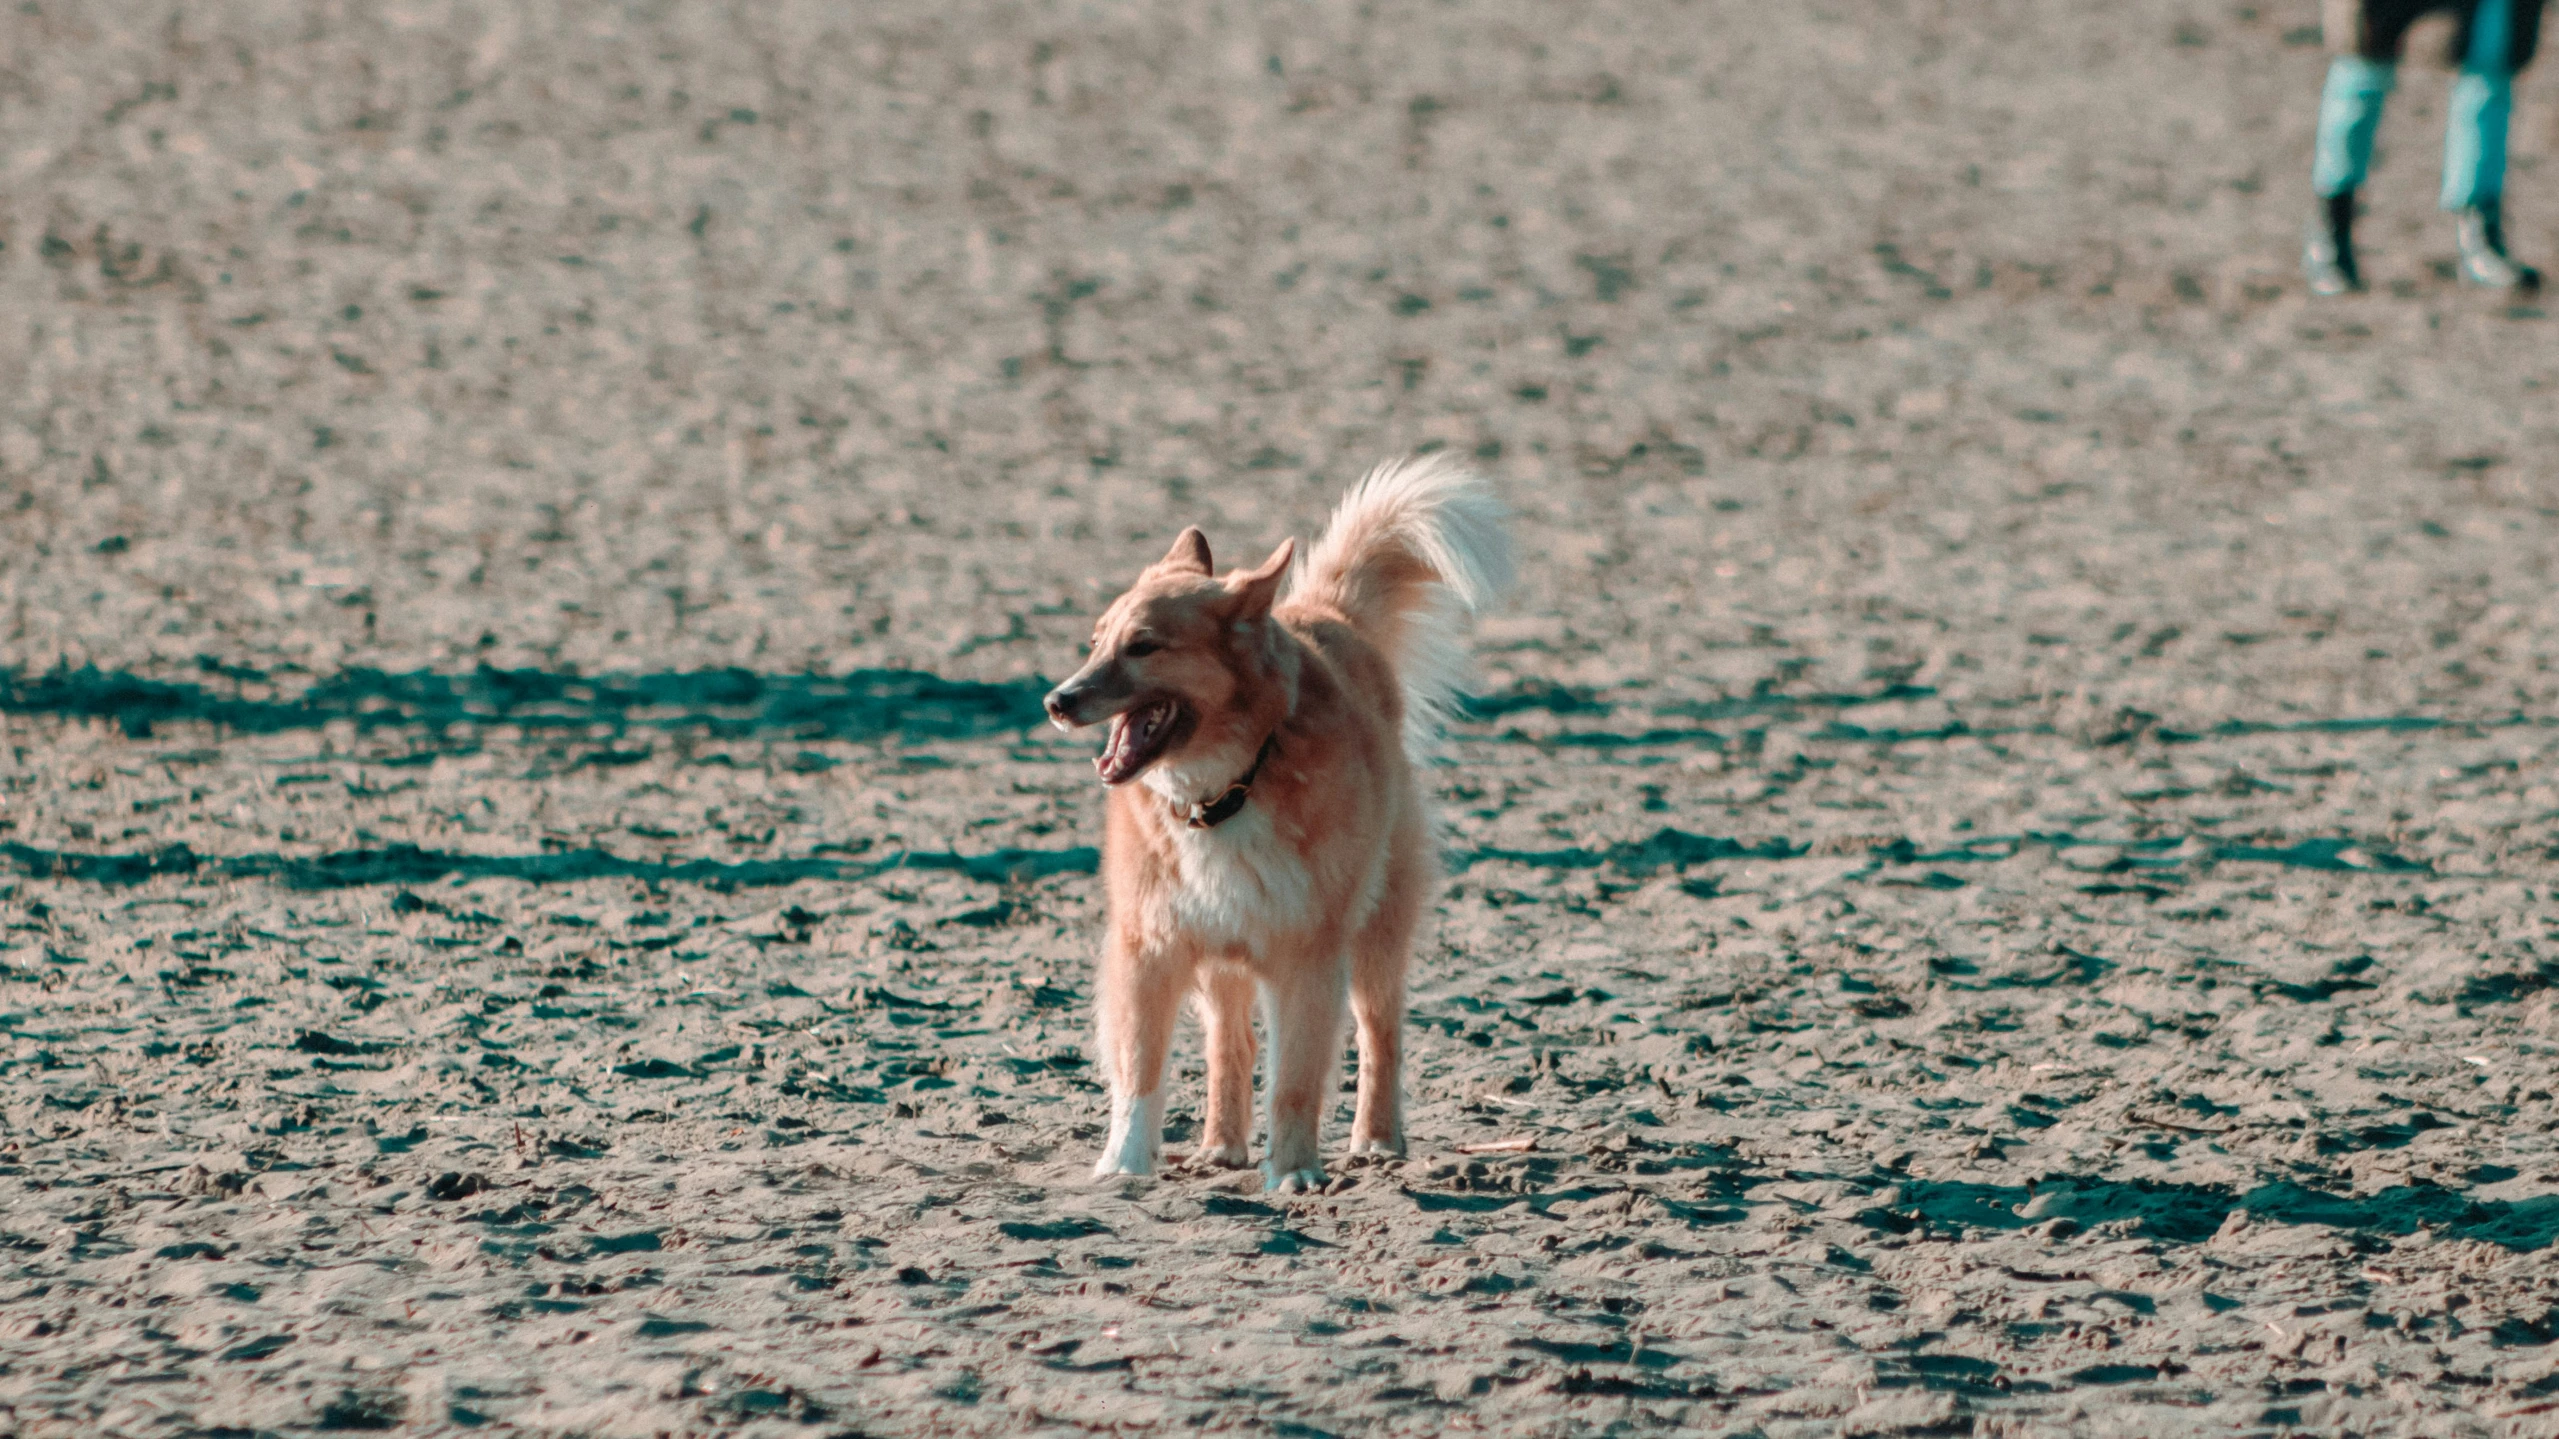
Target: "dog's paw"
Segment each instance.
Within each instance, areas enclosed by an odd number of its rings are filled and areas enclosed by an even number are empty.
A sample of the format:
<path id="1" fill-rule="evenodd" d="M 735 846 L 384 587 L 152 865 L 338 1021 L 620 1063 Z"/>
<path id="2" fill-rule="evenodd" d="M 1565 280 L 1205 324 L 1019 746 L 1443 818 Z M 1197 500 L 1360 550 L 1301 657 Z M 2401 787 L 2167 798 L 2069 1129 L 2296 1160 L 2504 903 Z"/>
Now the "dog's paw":
<path id="1" fill-rule="evenodd" d="M 1406 1144 L 1401 1137 L 1389 1139 L 1374 1138 L 1354 1140 L 1348 1153 L 1354 1158 L 1385 1159 L 1402 1159 L 1406 1153 Z"/>
<path id="2" fill-rule="evenodd" d="M 1095 1169 L 1095 1178 L 1152 1175 L 1158 1170 L 1161 1154 L 1161 1101 L 1159 1096 L 1114 1097 L 1110 1126 Z"/>
<path id="3" fill-rule="evenodd" d="M 1196 1171 L 1247 1169 L 1250 1164 L 1246 1147 L 1240 1144 L 1213 1147 L 1203 1147 L 1188 1159 L 1186 1167 Z"/>
<path id="4" fill-rule="evenodd" d="M 1327 1182 L 1326 1176 L 1319 1167 L 1311 1167 L 1281 1171 L 1266 1162 L 1261 1167 L 1265 1183 L 1265 1192 L 1282 1193 L 1317 1193 L 1323 1190 Z"/>
<path id="5" fill-rule="evenodd" d="M 1141 1155 L 1105 1153 L 1095 1166 L 1093 1176 L 1097 1181 L 1127 1176 L 1148 1176 L 1156 1172 L 1153 1163 Z"/>

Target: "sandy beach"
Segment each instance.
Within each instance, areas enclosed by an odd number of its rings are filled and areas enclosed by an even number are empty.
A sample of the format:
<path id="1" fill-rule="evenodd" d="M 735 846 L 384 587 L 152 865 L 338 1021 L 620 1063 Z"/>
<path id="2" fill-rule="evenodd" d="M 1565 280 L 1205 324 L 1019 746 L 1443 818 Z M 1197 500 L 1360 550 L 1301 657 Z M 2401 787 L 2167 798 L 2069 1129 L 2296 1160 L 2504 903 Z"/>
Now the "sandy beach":
<path id="1" fill-rule="evenodd" d="M 1499 3 L 1091 8 L 1060 5 L 33 4 L 0 22 L 0 1436 L 1081 1434 L 2530 1435 L 2559 1432 L 2559 606 L 2552 601 L 2559 347 L 2542 305 L 2459 288 L 2433 188 L 2446 77 L 2411 65 L 2382 138 L 2363 297 L 2313 302 L 2295 271 L 2321 52 L 2315 4 Z M 1324 1194 L 1266 1197 L 1250 1173 L 1092 1181 L 1106 1107 L 1089 1055 L 1101 809 L 1090 744 L 1039 723 L 1096 610 L 1190 522 L 1231 559 L 1306 536 L 1371 461 L 1425 446 L 1467 454 L 1513 506 L 1523 583 L 1477 630 L 1475 696 L 1432 772 L 1450 879 L 1415 970 L 1409 1158 L 1349 1164 L 1345 1090 Z M 2512 230 L 2524 258 L 2559 261 L 2559 114 L 2539 70 L 2518 87 Z M 1197 1140 L 1201 1066 L 1194 1026 L 1177 1041 L 1169 1148 Z"/>

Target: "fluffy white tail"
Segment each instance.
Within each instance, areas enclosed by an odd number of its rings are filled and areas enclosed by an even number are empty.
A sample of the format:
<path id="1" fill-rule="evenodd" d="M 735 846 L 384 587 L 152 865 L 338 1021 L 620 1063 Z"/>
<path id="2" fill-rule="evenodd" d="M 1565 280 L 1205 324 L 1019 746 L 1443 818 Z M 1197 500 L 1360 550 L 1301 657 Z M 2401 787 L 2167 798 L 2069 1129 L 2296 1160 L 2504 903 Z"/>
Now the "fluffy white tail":
<path id="1" fill-rule="evenodd" d="M 1334 607 L 1393 663 L 1404 690 L 1406 749 L 1418 761 L 1432 751 L 1467 675 L 1464 627 L 1469 615 L 1488 606 L 1512 581 L 1511 555 L 1503 508 L 1486 483 L 1445 451 L 1381 463 L 1345 496 L 1299 571 L 1294 596 Z"/>

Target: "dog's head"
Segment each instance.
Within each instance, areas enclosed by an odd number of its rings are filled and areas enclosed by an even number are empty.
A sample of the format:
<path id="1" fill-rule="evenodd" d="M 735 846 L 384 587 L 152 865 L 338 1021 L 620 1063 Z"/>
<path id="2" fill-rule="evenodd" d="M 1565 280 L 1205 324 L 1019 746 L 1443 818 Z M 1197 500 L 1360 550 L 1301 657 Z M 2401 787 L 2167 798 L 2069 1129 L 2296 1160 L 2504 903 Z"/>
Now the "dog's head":
<path id="1" fill-rule="evenodd" d="M 1164 559 L 1149 568 L 1097 621 L 1089 658 L 1078 672 L 1046 695 L 1046 713 L 1063 730 L 1110 722 L 1110 732 L 1096 766 L 1105 784 L 1120 785 L 1204 735 L 1217 739 L 1240 717 L 1242 691 L 1267 665 L 1264 626 L 1293 555 L 1294 541 L 1284 541 L 1261 566 L 1216 577 L 1205 537 L 1196 527 L 1184 530 Z"/>

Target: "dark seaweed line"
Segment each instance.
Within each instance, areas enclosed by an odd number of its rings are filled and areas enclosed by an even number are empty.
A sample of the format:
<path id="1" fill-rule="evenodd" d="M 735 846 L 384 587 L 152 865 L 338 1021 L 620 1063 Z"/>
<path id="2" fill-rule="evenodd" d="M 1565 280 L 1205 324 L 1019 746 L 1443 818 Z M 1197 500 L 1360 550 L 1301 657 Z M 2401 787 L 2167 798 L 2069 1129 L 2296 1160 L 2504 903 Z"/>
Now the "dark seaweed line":
<path id="1" fill-rule="evenodd" d="M 1089 845 L 1045 850 L 1004 848 L 973 856 L 949 851 L 904 851 L 871 861 L 810 857 L 728 863 L 710 860 L 644 861 L 593 848 L 529 855 L 473 855 L 404 844 L 301 856 L 266 853 L 208 857 L 181 843 L 139 854 L 79 853 L 0 843 L 0 863 L 24 876 L 123 886 L 171 876 L 264 881 L 307 890 L 496 877 L 547 885 L 608 878 L 699 885 L 719 890 L 785 885 L 807 880 L 861 881 L 897 870 L 946 871 L 993 884 L 1098 872 L 1100 852 Z M 1664 827 L 1642 841 L 1536 851 L 1489 847 L 1451 852 L 1445 859 L 1452 873 L 1490 862 L 1566 871 L 1607 867 L 1637 877 L 1731 859 L 1792 860 L 1810 853 L 1809 846 L 1778 838 L 1749 842 Z M 2318 838 L 2277 846 L 2214 843 L 2201 856 L 2207 862 L 2262 862 L 2336 872 L 2423 874 L 2431 867 L 2343 838 Z M 2057 849 L 2096 843 L 2141 853 L 2174 848 L 2184 839 L 2156 839 L 2129 845 L 2041 832 L 1972 842 L 1952 850 L 1923 852 L 1906 840 L 1870 849 L 1867 876 L 1887 866 L 1990 862 L 2012 857 L 2029 846 Z M 2163 865 L 2134 863 L 2145 877 L 2172 878 Z"/>

